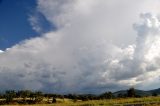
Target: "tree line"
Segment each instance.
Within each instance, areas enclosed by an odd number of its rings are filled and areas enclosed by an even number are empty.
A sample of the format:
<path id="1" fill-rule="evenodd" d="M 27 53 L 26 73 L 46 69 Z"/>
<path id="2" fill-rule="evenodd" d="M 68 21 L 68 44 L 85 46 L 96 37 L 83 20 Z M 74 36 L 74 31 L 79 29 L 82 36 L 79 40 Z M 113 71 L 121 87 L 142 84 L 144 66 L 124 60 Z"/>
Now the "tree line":
<path id="1" fill-rule="evenodd" d="M 46 103 L 57 103 L 56 98 L 61 98 L 62 100 L 66 99 L 70 99 L 74 101 L 72 102 L 77 102 L 77 100 L 85 101 L 92 100 L 110 99 L 118 98 L 135 97 L 142 97 L 138 95 L 137 95 L 134 88 L 131 88 L 127 90 L 127 93 L 123 94 L 119 93 L 118 95 L 115 95 L 111 92 L 106 92 L 99 95 L 91 94 L 70 94 L 64 95 L 60 94 L 44 93 L 40 91 L 36 91 L 34 92 L 30 90 L 22 90 L 18 91 L 10 90 L 5 91 L 5 93 L 1 93 L 0 96 L 0 105 L 5 104 L 31 104 L 44 103 L 43 99 L 46 98 L 45 104 Z M 157 95 L 152 95 L 155 96 Z"/>

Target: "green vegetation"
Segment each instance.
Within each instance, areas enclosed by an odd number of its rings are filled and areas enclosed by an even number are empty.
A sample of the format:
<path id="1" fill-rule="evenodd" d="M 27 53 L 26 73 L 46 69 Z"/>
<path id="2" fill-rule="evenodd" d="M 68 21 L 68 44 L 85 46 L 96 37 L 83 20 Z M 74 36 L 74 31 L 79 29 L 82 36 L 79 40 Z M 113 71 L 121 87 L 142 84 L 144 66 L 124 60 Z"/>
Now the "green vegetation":
<path id="1" fill-rule="evenodd" d="M 73 100 L 69 99 L 64 99 L 64 100 L 59 98 L 55 99 L 57 100 L 57 103 L 49 104 L 37 104 L 33 105 L 32 103 L 32 106 L 160 106 L 160 97 L 144 97 L 142 98 L 128 98 L 110 99 L 96 100 L 80 101 L 74 102 Z M 5 106 L 13 106 L 11 105 L 2 105 Z M 21 106 L 23 106 L 22 104 Z M 26 104 L 25 106 L 27 106 Z M 44 100 L 45 102 L 45 99 Z"/>
<path id="2" fill-rule="evenodd" d="M 152 96 L 139 96 L 134 88 L 131 88 L 122 93 L 121 91 L 113 93 L 111 92 L 106 92 L 102 94 L 98 95 L 88 94 L 69 94 L 65 95 L 51 94 L 45 94 L 39 91 L 34 92 L 27 90 L 16 91 L 12 90 L 7 91 L 3 94 L 0 94 L 0 105 L 6 106 L 8 105 L 12 106 L 13 105 L 25 105 L 46 106 L 159 106 L 160 104 L 160 96 L 158 96 L 158 93 L 153 92 Z"/>

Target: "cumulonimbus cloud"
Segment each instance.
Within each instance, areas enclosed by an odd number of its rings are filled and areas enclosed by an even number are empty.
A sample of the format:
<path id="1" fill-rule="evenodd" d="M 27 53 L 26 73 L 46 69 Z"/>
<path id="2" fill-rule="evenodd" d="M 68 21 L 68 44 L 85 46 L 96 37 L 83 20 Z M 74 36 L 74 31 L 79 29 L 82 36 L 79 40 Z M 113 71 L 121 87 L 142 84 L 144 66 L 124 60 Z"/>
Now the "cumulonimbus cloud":
<path id="1" fill-rule="evenodd" d="M 140 12 L 150 11 L 157 15 L 158 11 L 154 8 L 158 5 L 158 1 L 144 0 L 140 1 L 136 0 L 132 0 L 129 2 L 126 0 L 122 0 L 121 2 L 114 0 L 110 1 L 102 0 L 84 0 L 86 1 L 78 0 L 37 0 L 37 11 L 44 15 L 48 21 L 58 28 L 56 31 L 51 31 L 33 39 L 26 40 L 12 47 L 4 52 L 0 53 L 0 86 L 4 89 L 24 89 L 43 90 L 48 92 L 69 93 L 79 92 L 80 93 L 97 93 L 109 90 L 113 90 L 122 89 L 127 87 L 134 86 L 141 88 L 145 86 L 154 85 L 154 87 L 158 87 L 156 85 L 159 79 L 160 73 L 159 67 L 160 65 L 159 59 L 160 45 L 160 24 L 158 16 L 155 16 L 150 13 L 141 14 L 142 21 L 139 22 L 133 25 L 135 33 L 131 25 L 139 19 L 137 17 Z"/>

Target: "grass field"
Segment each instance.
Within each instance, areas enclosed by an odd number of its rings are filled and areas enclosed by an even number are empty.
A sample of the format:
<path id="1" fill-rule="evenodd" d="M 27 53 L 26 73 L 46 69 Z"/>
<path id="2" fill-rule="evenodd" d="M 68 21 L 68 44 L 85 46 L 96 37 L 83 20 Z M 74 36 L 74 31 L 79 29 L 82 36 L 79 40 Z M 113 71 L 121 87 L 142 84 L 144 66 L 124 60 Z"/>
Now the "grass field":
<path id="1" fill-rule="evenodd" d="M 31 105 L 34 106 L 160 106 L 160 97 L 146 97 L 142 98 L 134 98 L 118 99 L 102 100 L 82 101 L 73 102 L 73 100 L 66 99 L 62 100 L 64 99 L 57 99 L 57 103 L 53 104 L 41 104 Z M 14 105 L 1 105 L 4 106 L 16 106 Z M 23 105 L 16 105 L 19 106 L 25 106 Z M 30 105 L 24 105 L 27 106 L 32 106 Z"/>

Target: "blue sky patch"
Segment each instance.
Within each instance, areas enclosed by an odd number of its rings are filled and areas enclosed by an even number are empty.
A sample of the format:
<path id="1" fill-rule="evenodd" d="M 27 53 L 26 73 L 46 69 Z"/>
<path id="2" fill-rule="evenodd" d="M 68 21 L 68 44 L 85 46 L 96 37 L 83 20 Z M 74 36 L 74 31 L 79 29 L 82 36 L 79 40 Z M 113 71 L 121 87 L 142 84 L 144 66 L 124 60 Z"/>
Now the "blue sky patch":
<path id="1" fill-rule="evenodd" d="M 36 6 L 36 0 L 0 0 L 0 48 L 1 50 L 5 50 L 5 49 L 10 47 L 16 44 L 25 39 L 27 39 L 35 37 L 40 35 L 39 33 L 32 29 L 32 27 L 30 24 L 29 20 L 29 16 L 33 14 L 35 10 Z M 50 30 L 52 26 L 50 25 L 42 14 L 38 13 L 37 12 L 40 23 L 38 25 L 44 30 L 40 32 L 43 33 L 44 33 Z"/>

